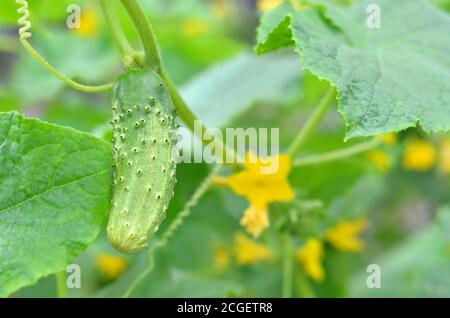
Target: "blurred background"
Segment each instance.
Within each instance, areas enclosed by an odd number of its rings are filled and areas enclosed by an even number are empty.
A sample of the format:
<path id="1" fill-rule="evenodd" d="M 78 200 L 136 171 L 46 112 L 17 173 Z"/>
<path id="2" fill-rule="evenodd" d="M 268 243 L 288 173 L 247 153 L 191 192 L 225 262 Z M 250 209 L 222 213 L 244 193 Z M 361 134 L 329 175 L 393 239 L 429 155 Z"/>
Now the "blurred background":
<path id="1" fill-rule="evenodd" d="M 362 235 L 365 247 L 359 252 L 345 251 L 328 244 L 324 248 L 323 266 L 326 277 L 319 281 L 307 275 L 300 259 L 295 265 L 296 276 L 294 297 L 350 297 L 369 296 L 450 297 L 450 134 L 427 135 L 419 129 L 411 129 L 398 134 L 387 136 L 381 147 L 366 154 L 327 164 L 295 168 L 290 179 L 298 198 L 294 203 L 273 206 L 270 230 L 258 241 L 246 237 L 239 222 L 247 203 L 227 189 L 215 187 L 202 199 L 169 245 L 156 253 L 156 268 L 131 295 L 143 297 L 281 297 L 281 242 L 278 233 L 289 226 L 296 235 L 296 246 L 302 247 L 308 239 L 346 220 L 367 220 L 368 226 Z M 283 1 L 269 0 L 146 0 L 141 2 L 160 42 L 164 64 L 192 109 L 210 127 L 253 127 L 280 128 L 281 148 L 286 148 L 328 88 L 328 84 L 301 70 L 300 59 L 291 49 L 257 57 L 253 50 L 260 15 Z M 12 0 L 4 0 L 0 12 L 0 112 L 17 110 L 28 116 L 91 133 L 110 141 L 111 103 L 109 93 L 86 94 L 75 91 L 44 70 L 20 45 L 17 34 L 17 4 Z M 98 2 L 90 0 L 29 0 L 33 35 L 30 41 L 48 61 L 64 74 L 85 83 L 101 83 L 112 80 L 123 70 L 118 50 L 113 42 Z M 75 261 L 82 269 L 81 289 L 70 290 L 73 297 L 119 297 L 147 265 L 148 252 L 126 257 L 112 249 L 103 232 L 95 243 Z M 344 122 L 334 109 L 327 115 L 318 134 L 307 144 L 305 154 L 319 153 L 341 148 L 362 140 L 344 143 Z M 210 169 L 206 164 L 180 165 L 175 198 L 161 233 L 180 210 Z M 15 297 L 56 297 L 55 278 L 51 276 L 16 293 Z M 111 1 L 127 35 L 138 48 L 139 42 L 132 23 L 117 1 Z M 382 270 L 382 289 L 367 289 L 367 265 L 379 264 Z M 70 4 L 80 4 L 82 16 L 80 29 L 69 29 L 66 24 Z M 428 0 L 435 5 L 450 13 L 450 0 Z M 355 1 L 339 1 L 345 4 Z"/>

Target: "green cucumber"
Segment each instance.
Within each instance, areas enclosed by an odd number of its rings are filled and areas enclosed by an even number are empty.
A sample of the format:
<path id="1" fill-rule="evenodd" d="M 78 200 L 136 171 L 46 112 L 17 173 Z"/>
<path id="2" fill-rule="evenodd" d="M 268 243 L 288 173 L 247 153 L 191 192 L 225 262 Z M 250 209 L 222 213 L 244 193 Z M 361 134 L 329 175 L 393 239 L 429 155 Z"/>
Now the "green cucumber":
<path id="1" fill-rule="evenodd" d="M 110 243 L 121 252 L 130 253 L 135 253 L 147 247 L 149 239 L 158 229 L 161 223 L 165 219 L 167 208 L 173 196 L 173 191 L 176 180 L 176 165 L 173 159 L 173 151 L 175 144 L 174 133 L 175 129 L 174 112 L 170 97 L 164 82 L 157 74 L 149 70 L 131 70 L 119 78 L 113 89 L 113 110 L 114 178 L 112 203 L 107 232 Z"/>

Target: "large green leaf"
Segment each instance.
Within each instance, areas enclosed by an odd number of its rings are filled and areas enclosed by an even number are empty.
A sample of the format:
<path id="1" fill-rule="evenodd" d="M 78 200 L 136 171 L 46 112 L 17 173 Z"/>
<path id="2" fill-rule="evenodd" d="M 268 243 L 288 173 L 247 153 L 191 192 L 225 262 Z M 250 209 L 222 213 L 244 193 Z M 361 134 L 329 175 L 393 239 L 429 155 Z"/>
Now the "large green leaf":
<path id="1" fill-rule="evenodd" d="M 249 109 L 256 101 L 277 101 L 286 100 L 290 88 L 300 86 L 300 64 L 294 55 L 288 54 L 272 54 L 259 58 L 247 52 L 225 62 L 216 65 L 200 74 L 183 87 L 182 94 L 195 113 L 210 127 L 223 127 L 236 117 Z"/>
<path id="2" fill-rule="evenodd" d="M 450 208 L 444 208 L 440 210 L 434 223 L 430 225 L 420 233 L 383 254 L 372 262 L 380 266 L 381 274 L 381 288 L 377 289 L 369 289 L 366 284 L 366 280 L 370 273 L 362 272 L 354 276 L 350 285 L 350 292 L 352 296 L 361 297 L 448 297 L 450 294 L 450 274 L 448 270 L 450 267 L 450 253 L 449 249 L 450 239 Z"/>
<path id="3" fill-rule="evenodd" d="M 341 7 L 326 3 L 295 10 L 288 4 L 279 7 L 263 17 L 258 34 L 257 53 L 263 53 L 294 44 L 303 61 L 303 66 L 316 75 L 331 82 L 339 91 L 339 110 L 345 119 L 347 128 L 346 137 L 366 136 L 402 130 L 419 124 L 428 132 L 444 131 L 450 129 L 450 17 L 443 12 L 420 0 L 362 0 L 356 5 L 349 7 Z M 381 10 L 381 28 L 369 28 L 366 23 L 369 16 L 367 9 L 370 4 L 378 4 Z"/>
<path id="4" fill-rule="evenodd" d="M 5 296 L 22 287 L 34 283 L 40 278 L 65 269 L 66 265 L 79 255 L 97 236 L 104 218 L 109 210 L 111 191 L 111 168 L 112 156 L 109 144 L 90 135 L 71 129 L 45 123 L 35 119 L 27 119 L 15 112 L 0 114 L 0 296 Z"/>

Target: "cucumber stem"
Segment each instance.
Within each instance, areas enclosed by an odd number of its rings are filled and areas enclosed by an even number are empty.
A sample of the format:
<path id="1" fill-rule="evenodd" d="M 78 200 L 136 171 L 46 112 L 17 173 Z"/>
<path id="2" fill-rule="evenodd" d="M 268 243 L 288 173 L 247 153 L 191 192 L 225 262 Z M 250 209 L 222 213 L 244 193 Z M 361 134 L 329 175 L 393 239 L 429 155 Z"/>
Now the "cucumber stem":
<path id="1" fill-rule="evenodd" d="M 160 52 L 155 35 L 151 26 L 146 18 L 142 8 L 136 0 L 121 0 L 121 2 L 130 16 L 140 36 L 145 52 L 145 59 L 148 65 L 156 71 L 163 79 L 166 83 L 173 103 L 181 120 L 185 123 L 188 128 L 195 133 L 196 131 L 194 128 L 195 122 L 199 120 L 191 110 L 178 91 L 172 79 L 163 66 Z M 220 140 L 215 139 L 214 142 L 218 150 L 219 158 L 233 158 L 233 162 L 236 163 L 238 158 L 234 150 L 229 148 Z M 207 130 L 207 127 L 202 124 L 202 131 Z M 203 143 L 203 136 L 197 136 L 202 141 Z"/>
<path id="2" fill-rule="evenodd" d="M 57 292 L 58 298 L 68 298 L 69 295 L 66 282 L 66 275 L 65 271 L 63 271 L 55 274 L 56 281 L 57 287 Z"/>
<path id="3" fill-rule="evenodd" d="M 149 66 L 153 68 L 157 73 L 161 75 L 162 61 L 160 53 L 158 43 L 157 45 L 156 37 L 151 26 L 148 22 L 142 9 L 138 2 L 134 0 L 121 0 L 122 5 L 123 5 L 133 21 L 140 36 L 144 48 L 145 54 L 146 59 Z"/>
<path id="4" fill-rule="evenodd" d="M 293 272 L 293 245 L 289 234 L 285 233 L 282 238 L 283 240 L 283 270 L 282 293 L 282 298 L 292 298 Z"/>
<path id="5" fill-rule="evenodd" d="M 119 23 L 119 22 L 114 13 L 113 6 L 113 2 L 104 0 L 100 0 L 101 7 L 105 17 L 107 23 L 109 27 L 114 40 L 118 47 L 123 57 L 133 54 L 133 49 L 127 38 L 124 33 Z"/>
<path id="6" fill-rule="evenodd" d="M 316 129 L 323 118 L 328 111 L 330 107 L 335 99 L 335 90 L 331 87 L 326 94 L 322 99 L 316 109 L 307 122 L 297 135 L 289 148 L 288 153 L 293 158 L 301 149 L 304 145 L 307 140 Z"/>
<path id="7" fill-rule="evenodd" d="M 318 155 L 313 155 L 301 158 L 294 160 L 293 166 L 296 167 L 312 165 L 320 164 L 334 161 L 343 159 L 352 156 L 366 152 L 379 146 L 383 142 L 379 139 L 375 138 L 369 141 L 359 143 L 352 146 Z"/>

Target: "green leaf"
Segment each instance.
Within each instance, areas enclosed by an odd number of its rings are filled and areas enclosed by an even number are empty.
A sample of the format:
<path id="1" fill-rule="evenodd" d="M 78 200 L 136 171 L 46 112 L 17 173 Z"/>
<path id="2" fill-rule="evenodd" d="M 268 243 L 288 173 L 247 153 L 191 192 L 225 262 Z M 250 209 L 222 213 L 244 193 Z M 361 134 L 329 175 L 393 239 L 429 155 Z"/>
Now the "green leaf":
<path id="1" fill-rule="evenodd" d="M 279 101 L 289 95 L 289 89 L 296 85 L 300 87 L 300 65 L 296 57 L 289 54 L 272 54 L 259 58 L 246 52 L 234 58 L 219 64 L 203 72 L 183 87 L 182 92 L 183 96 L 196 114 L 210 127 L 222 127 L 251 107 L 254 102 L 266 100 Z"/>
<path id="2" fill-rule="evenodd" d="M 364 0 L 351 7 L 339 7 L 329 3 L 301 9 L 296 11 L 288 3 L 263 16 L 258 34 L 257 53 L 264 53 L 294 44 L 302 59 L 304 67 L 319 77 L 327 80 L 339 90 L 339 109 L 346 122 L 346 138 L 374 135 L 402 130 L 419 124 L 428 132 L 444 131 L 450 129 L 450 17 L 443 12 L 420 0 Z M 378 4 L 381 10 L 381 29 L 367 27 L 367 9 L 370 4 Z"/>
<path id="3" fill-rule="evenodd" d="M 319 198 L 323 201 L 325 205 L 331 204 L 337 198 L 345 194 L 351 186 L 357 182 L 363 173 L 365 166 L 360 160 L 355 159 L 353 160 L 330 162 L 315 166 L 307 166 L 294 168 L 290 177 L 290 180 L 293 185 L 305 192 L 305 196 L 311 199 Z M 339 183 L 339 187 L 335 185 Z"/>
<path id="4" fill-rule="evenodd" d="M 432 3 L 443 8 L 444 9 L 448 11 L 450 11 L 450 0 L 428 0 Z"/>
<path id="5" fill-rule="evenodd" d="M 0 113 L 0 288 L 0 296 L 6 296 L 22 287 L 35 283 L 38 279 L 62 270 L 82 252 L 98 235 L 104 218 L 109 210 L 111 194 L 111 170 L 112 154 L 109 144 L 90 135 L 75 130 L 46 123 L 36 119 L 27 119 L 15 112 Z"/>
<path id="6" fill-rule="evenodd" d="M 346 219 L 354 219 L 363 217 L 370 212 L 375 210 L 383 198 L 386 191 L 387 191 L 384 177 L 377 173 L 366 173 L 358 180 L 347 188 L 345 193 L 341 196 L 334 199 L 328 208 L 327 213 L 328 217 L 326 221 L 330 224 L 336 224 L 339 220 Z"/>
<path id="7" fill-rule="evenodd" d="M 399 245 L 388 251 L 372 262 L 380 266 L 381 274 L 381 288 L 377 289 L 369 289 L 366 284 L 366 280 L 370 273 L 362 272 L 354 276 L 351 282 L 350 290 L 353 297 L 441 297 L 447 297 L 450 293 L 450 277 L 448 269 L 450 268 L 450 253 L 449 249 L 450 239 L 450 210 L 448 207 L 440 210 L 434 223 L 430 225 L 421 232 Z"/>
<path id="8" fill-rule="evenodd" d="M 48 122 L 63 126 L 71 127 L 78 130 L 86 132 L 93 132 L 103 125 L 105 129 L 113 130 L 110 123 L 112 117 L 110 96 L 104 96 L 108 94 L 102 94 L 93 100 L 90 95 L 80 94 L 73 90 L 68 90 L 64 95 L 53 102 L 46 112 L 42 114 L 41 120 L 42 119 Z M 112 140 L 112 137 L 107 140 Z"/>

